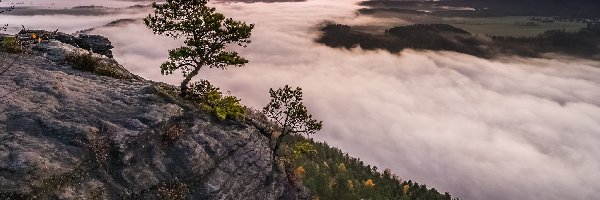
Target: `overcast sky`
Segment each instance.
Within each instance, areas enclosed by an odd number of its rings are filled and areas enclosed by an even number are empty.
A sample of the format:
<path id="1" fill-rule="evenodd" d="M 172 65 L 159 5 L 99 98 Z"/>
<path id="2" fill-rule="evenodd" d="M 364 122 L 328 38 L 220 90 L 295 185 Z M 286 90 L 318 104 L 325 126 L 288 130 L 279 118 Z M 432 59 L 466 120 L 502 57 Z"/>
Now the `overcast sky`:
<path id="1" fill-rule="evenodd" d="M 412 179 L 467 200 L 534 199 L 600 199 L 600 85 L 600 63 L 582 59 L 574 59 L 556 55 L 551 59 L 529 59 L 513 57 L 488 60 L 457 53 L 406 50 L 398 54 L 392 54 L 385 51 L 373 51 L 332 49 L 312 42 L 318 35 L 316 25 L 328 19 L 347 24 L 384 23 L 378 19 L 356 16 L 354 11 L 359 8 L 348 0 L 316 0 L 302 3 L 247 4 L 237 3 L 216 6 L 226 15 L 256 24 L 251 45 L 239 52 L 251 61 L 246 67 L 226 70 L 207 69 L 202 71 L 200 77 L 241 98 L 245 104 L 261 109 L 268 101 L 268 88 L 288 85 L 304 87 L 306 103 L 315 116 L 325 122 L 325 127 L 316 137 L 382 169 L 389 168 L 404 179 Z M 160 75 L 159 64 L 166 60 L 166 50 L 181 45 L 180 41 L 155 36 L 140 22 L 114 27 L 100 28 L 93 32 L 109 37 L 116 47 L 114 51 L 116 59 L 134 73 L 149 79 L 177 84 L 183 77 Z M 144 13 L 128 14 L 88 17 L 45 16 L 41 18 L 33 16 L 0 16 L 0 22 L 15 20 L 30 27 L 71 30 L 83 29 L 121 18 L 143 17 Z M 402 20 L 390 23 L 403 24 Z"/>

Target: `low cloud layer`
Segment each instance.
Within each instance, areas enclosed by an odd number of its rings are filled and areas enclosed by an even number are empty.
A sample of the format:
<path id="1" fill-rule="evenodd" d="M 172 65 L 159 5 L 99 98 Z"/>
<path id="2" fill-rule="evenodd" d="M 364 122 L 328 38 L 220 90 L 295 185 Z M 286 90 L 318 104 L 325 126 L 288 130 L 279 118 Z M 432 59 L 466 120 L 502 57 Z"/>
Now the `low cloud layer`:
<path id="1" fill-rule="evenodd" d="M 12 6 L 21 7 L 34 7 L 42 9 L 61 8 L 69 8 L 79 6 L 95 6 L 118 7 L 125 7 L 134 5 L 139 4 L 146 4 L 155 1 L 151 0 L 3 0 L 0 7 Z"/>
<path id="2" fill-rule="evenodd" d="M 321 0 L 296 3 L 236 3 L 217 5 L 218 9 L 229 16 L 256 24 L 252 45 L 239 51 L 251 61 L 246 67 L 226 70 L 204 69 L 199 76 L 241 98 L 248 105 L 261 109 L 268 101 L 267 89 L 287 84 L 304 87 L 306 104 L 316 117 L 325 121 L 325 128 L 315 136 L 381 169 L 389 168 L 401 177 L 423 183 L 467 200 L 486 199 L 600 199 L 600 157 L 600 63 L 594 61 L 576 60 L 558 56 L 554 59 L 526 59 L 513 57 L 495 60 L 487 60 L 451 52 L 405 51 L 397 55 L 382 51 L 342 50 L 329 48 L 312 42 L 317 36 L 316 25 L 326 19 L 348 24 L 375 20 L 367 17 L 358 17 L 353 13 L 358 7 L 351 2 L 340 0 Z M 180 45 L 180 41 L 155 36 L 140 23 L 130 23 L 122 26 L 97 29 L 93 32 L 107 36 L 116 44 L 115 57 L 134 73 L 153 80 L 175 83 L 183 79 L 179 76 L 162 76 L 158 67 L 166 58 L 166 50 Z"/>

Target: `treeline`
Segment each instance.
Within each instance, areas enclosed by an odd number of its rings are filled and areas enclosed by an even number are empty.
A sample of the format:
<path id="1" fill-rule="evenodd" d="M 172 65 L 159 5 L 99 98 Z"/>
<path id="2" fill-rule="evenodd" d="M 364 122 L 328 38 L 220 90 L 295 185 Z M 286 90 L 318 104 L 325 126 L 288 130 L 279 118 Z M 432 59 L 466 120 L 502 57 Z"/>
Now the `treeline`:
<path id="1" fill-rule="evenodd" d="M 482 57 L 490 57 L 490 53 L 480 48 L 479 41 L 466 31 L 447 24 L 416 24 L 414 25 L 395 27 L 385 31 L 385 35 L 393 39 L 387 44 L 391 46 L 390 50 L 395 52 L 403 50 L 405 48 L 454 51 Z"/>
<path id="2" fill-rule="evenodd" d="M 338 24 L 329 24 L 322 27 L 323 35 L 316 41 L 331 47 L 342 48 L 351 48 L 359 46 L 364 49 L 384 49 L 395 53 L 407 48 L 417 49 L 454 51 L 485 58 L 490 58 L 502 55 L 517 55 L 527 57 L 539 57 L 543 54 L 553 52 L 589 58 L 598 55 L 600 51 L 598 47 L 600 43 L 600 24 L 590 23 L 587 27 L 577 32 L 567 32 L 563 30 L 551 30 L 534 37 L 511 37 L 474 35 L 466 31 L 447 24 L 420 24 L 390 28 L 383 34 L 377 35 L 355 31 L 349 26 Z"/>
<path id="3" fill-rule="evenodd" d="M 494 0 L 451 0 L 449 1 L 443 1 L 441 6 L 460 7 L 470 7 L 476 9 L 473 11 L 450 11 L 441 12 L 440 15 L 453 16 L 481 16 L 485 17 L 496 16 L 564 16 L 580 18 L 593 18 L 600 17 L 600 2 L 596 0 L 504 0 L 500 1 Z"/>
<path id="4" fill-rule="evenodd" d="M 595 24 L 589 23 L 587 27 L 577 32 L 567 32 L 563 30 L 551 30 L 534 37 L 513 37 L 491 36 L 497 49 L 507 54 L 513 54 L 534 57 L 539 56 L 540 53 L 545 53 L 554 52 L 585 57 L 597 56 L 600 52 L 599 46 L 600 44 L 600 24 Z"/>
<path id="5" fill-rule="evenodd" d="M 484 57 L 490 57 L 490 53 L 481 48 L 478 40 L 466 31 L 446 24 L 420 24 L 398 27 L 396 27 L 386 30 L 385 34 L 377 35 L 355 31 L 350 26 L 338 24 L 330 24 L 323 27 L 321 30 L 324 34 L 316 41 L 328 46 L 338 48 L 351 48 L 359 46 L 364 49 L 370 50 L 379 49 L 384 49 L 394 53 L 399 52 L 407 48 L 418 49 L 454 51 Z"/>
<path id="6" fill-rule="evenodd" d="M 372 14 L 383 9 L 389 9 L 391 8 L 399 10 L 386 10 L 388 11 L 405 13 L 406 9 L 431 11 L 431 13 L 424 13 L 439 16 L 485 17 L 516 16 L 553 16 L 566 17 L 580 19 L 598 19 L 600 16 L 600 1 L 594 0 L 493 0 L 456 0 L 434 1 L 397 1 L 375 0 L 361 2 L 360 5 L 369 7 L 362 10 L 361 14 Z M 471 9 L 445 9 L 449 7 L 452 8 L 473 8 Z"/>
<path id="7" fill-rule="evenodd" d="M 298 179 L 311 191 L 313 199 L 326 200 L 330 199 L 335 200 L 339 199 L 350 200 L 368 199 L 377 200 L 415 200 L 419 199 L 424 200 L 452 200 L 451 194 L 446 193 L 441 193 L 434 189 L 414 182 L 410 180 L 403 180 L 399 177 L 393 174 L 388 168 L 382 172 L 375 166 L 366 165 L 359 159 L 351 157 L 344 153 L 339 149 L 331 147 L 325 143 L 311 141 L 299 136 L 289 137 L 289 146 L 294 148 L 289 150 L 291 163 L 294 176 Z"/>

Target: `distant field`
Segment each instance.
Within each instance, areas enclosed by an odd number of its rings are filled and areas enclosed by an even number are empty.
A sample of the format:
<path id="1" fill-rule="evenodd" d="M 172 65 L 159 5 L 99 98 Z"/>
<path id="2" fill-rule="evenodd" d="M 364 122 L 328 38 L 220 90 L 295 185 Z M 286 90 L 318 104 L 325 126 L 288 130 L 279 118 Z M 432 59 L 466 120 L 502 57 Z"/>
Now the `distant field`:
<path id="1" fill-rule="evenodd" d="M 547 23 L 529 20 L 532 17 L 513 16 L 507 17 L 497 17 L 475 18 L 450 17 L 446 18 L 442 18 L 442 23 L 450 24 L 475 34 L 483 34 L 499 36 L 505 36 L 526 37 L 535 36 L 546 31 L 550 30 L 563 29 L 567 31 L 574 32 L 578 31 L 582 28 L 586 27 L 586 23 L 574 22 L 559 22 Z"/>
<path id="2" fill-rule="evenodd" d="M 470 32 L 474 34 L 501 36 L 528 37 L 535 36 L 546 31 L 551 30 L 563 29 L 570 32 L 575 32 L 587 26 L 587 23 L 577 22 L 556 21 L 551 23 L 530 20 L 533 17 L 525 16 L 484 17 L 446 17 L 424 14 L 418 14 L 378 10 L 368 14 L 378 18 L 393 19 L 397 19 L 406 23 L 377 24 L 383 26 L 375 29 L 379 31 L 396 26 L 410 24 L 434 24 L 439 23 L 452 25 Z"/>

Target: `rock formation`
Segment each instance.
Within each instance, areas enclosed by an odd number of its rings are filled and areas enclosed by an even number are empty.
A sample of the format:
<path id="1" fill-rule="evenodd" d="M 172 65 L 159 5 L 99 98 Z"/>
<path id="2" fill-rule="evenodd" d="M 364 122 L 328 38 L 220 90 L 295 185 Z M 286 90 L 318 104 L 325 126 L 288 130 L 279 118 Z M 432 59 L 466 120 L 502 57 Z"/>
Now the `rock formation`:
<path id="1" fill-rule="evenodd" d="M 89 47 L 95 51 L 110 57 L 109 51 L 99 50 L 98 46 L 109 46 L 102 36 L 83 36 L 75 37 L 59 34 L 51 36 L 55 39 L 34 45 L 30 54 L 21 56 L 17 63 L 0 77 L 0 162 L 0 199 L 177 199 L 183 197 L 187 199 L 295 199 L 309 196 L 290 184 L 283 170 L 272 171 L 271 149 L 264 129 L 255 127 L 256 119 L 222 121 L 169 93 L 176 90 L 173 86 L 154 82 L 130 75 L 117 79 L 74 69 L 64 61 L 64 53 L 83 50 L 75 47 Z M 14 57 L 17 55 L 0 52 L 2 57 Z"/>
<path id="2" fill-rule="evenodd" d="M 87 50 L 91 51 L 98 54 L 103 55 L 109 58 L 113 58 L 112 52 L 113 46 L 108 38 L 99 35 L 95 35 L 79 34 L 71 35 L 56 31 L 55 32 L 51 32 L 43 30 L 31 30 L 23 29 L 18 33 L 18 37 L 23 41 L 30 41 L 35 43 L 35 39 L 39 37 L 45 40 L 49 40 L 50 39 L 59 41 L 65 44 L 67 44 Z M 35 34 L 35 38 L 31 37 Z"/>

